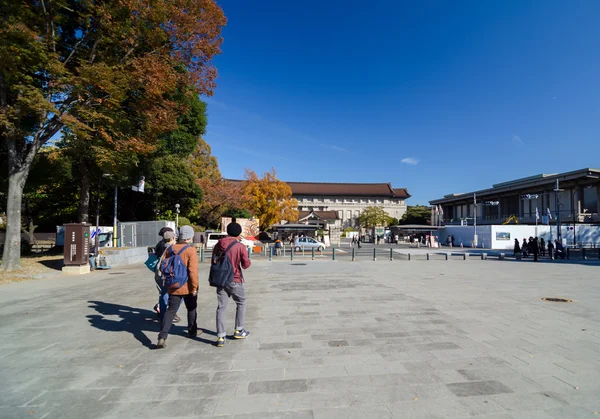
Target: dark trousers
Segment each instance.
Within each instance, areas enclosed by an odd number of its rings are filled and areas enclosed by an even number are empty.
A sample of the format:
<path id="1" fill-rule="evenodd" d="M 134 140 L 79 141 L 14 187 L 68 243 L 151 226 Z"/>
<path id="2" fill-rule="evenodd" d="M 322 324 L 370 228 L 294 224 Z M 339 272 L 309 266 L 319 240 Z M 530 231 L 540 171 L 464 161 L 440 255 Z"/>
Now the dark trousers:
<path id="1" fill-rule="evenodd" d="M 173 322 L 174 317 L 183 299 L 187 309 L 188 331 L 197 329 L 197 294 L 196 296 L 189 294 L 184 296 L 169 295 L 168 306 L 166 313 L 161 322 L 161 329 L 158 336 L 159 339 L 167 339 L 168 333 Z"/>

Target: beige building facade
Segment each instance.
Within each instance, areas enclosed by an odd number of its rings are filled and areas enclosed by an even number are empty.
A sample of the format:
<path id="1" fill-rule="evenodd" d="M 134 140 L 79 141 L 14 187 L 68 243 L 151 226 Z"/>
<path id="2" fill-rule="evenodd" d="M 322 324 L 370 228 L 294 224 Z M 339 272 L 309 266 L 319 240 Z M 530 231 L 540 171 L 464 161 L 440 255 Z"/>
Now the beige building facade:
<path id="1" fill-rule="evenodd" d="M 314 213 L 317 217 L 329 220 L 329 224 L 341 228 L 352 227 L 356 226 L 356 220 L 365 208 L 371 206 L 380 206 L 390 216 L 398 219 L 402 217 L 406 211 L 406 201 L 410 196 L 406 188 L 393 188 L 390 183 L 321 183 L 299 182 L 285 182 L 291 187 L 293 196 L 298 202 L 298 209 L 301 214 Z M 333 214 L 337 215 L 337 219 L 333 220 Z"/>

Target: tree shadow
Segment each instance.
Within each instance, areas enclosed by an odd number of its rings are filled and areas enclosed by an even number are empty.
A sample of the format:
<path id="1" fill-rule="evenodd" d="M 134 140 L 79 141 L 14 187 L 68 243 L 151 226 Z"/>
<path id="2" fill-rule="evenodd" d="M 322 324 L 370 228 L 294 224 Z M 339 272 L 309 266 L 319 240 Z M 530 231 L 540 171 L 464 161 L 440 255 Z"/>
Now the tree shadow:
<path id="1" fill-rule="evenodd" d="M 51 259 L 38 261 L 39 264 L 41 264 L 46 267 L 51 269 L 61 271 L 64 264 L 64 262 L 63 258 L 59 258 L 61 259 Z"/>
<path id="2" fill-rule="evenodd" d="M 101 315 L 88 315 L 87 317 L 91 326 L 104 331 L 113 332 L 128 332 L 144 346 L 150 349 L 156 349 L 156 347 L 143 331 L 157 332 L 158 333 L 160 329 L 160 322 L 155 312 L 150 310 L 144 309 L 134 308 L 127 306 L 99 301 L 88 301 L 89 307 L 94 309 Z M 187 336 L 187 326 L 172 325 L 169 335 L 180 335 Z M 214 345 L 216 342 L 198 337 L 193 338 L 193 340 L 207 344 Z M 211 335 L 217 335 L 212 331 L 200 328 L 204 333 Z M 119 316 L 120 320 L 110 320 L 104 316 Z"/>

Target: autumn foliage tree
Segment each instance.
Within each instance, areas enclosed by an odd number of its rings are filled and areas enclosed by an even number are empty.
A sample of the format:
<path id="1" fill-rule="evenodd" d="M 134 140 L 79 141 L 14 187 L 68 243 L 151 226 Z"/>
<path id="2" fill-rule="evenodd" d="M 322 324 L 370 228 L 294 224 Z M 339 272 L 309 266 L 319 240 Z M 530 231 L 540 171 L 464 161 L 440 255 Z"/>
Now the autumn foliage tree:
<path id="1" fill-rule="evenodd" d="M 283 220 L 290 221 L 297 221 L 298 217 L 298 204 L 297 200 L 292 198 L 292 192 L 290 186 L 277 178 L 276 172 L 274 168 L 264 174 L 260 179 L 253 170 L 247 169 L 245 175 L 243 190 L 247 208 L 253 215 L 259 219 L 259 223 L 261 230 L 266 230 L 272 225 Z"/>
<path id="2" fill-rule="evenodd" d="M 19 268 L 22 194 L 30 169 L 38 151 L 59 133 L 69 133 L 78 141 L 105 146 L 107 165 L 152 151 L 162 134 L 176 129 L 178 115 L 183 111 L 181 103 L 172 99 L 174 93 L 186 86 L 193 86 L 189 93 L 210 95 L 215 87 L 216 71 L 210 59 L 220 51 L 222 27 L 227 23 L 223 13 L 214 0 L 131 0 L 109 1 L 83 0 L 0 0 L 0 136 L 8 158 L 7 228 L 2 268 L 8 270 Z"/>

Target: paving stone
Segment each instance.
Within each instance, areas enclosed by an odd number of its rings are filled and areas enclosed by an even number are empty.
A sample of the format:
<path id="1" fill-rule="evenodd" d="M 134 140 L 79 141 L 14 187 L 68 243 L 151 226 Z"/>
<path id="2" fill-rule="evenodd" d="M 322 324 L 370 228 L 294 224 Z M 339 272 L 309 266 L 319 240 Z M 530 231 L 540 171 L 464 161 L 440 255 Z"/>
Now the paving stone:
<path id="1" fill-rule="evenodd" d="M 515 264 L 482 260 L 468 264 L 434 261 L 399 264 L 364 262 L 309 262 L 301 267 L 256 260 L 247 272 L 248 311 L 247 323 L 252 335 L 245 341 L 230 340 L 224 348 L 214 347 L 214 291 L 202 280 L 197 320 L 205 332 L 196 340 L 185 337 L 185 325 L 174 325 L 165 350 L 151 350 L 159 327 L 152 309 L 157 291 L 148 282 L 148 273 L 144 266 L 123 269 L 130 279 L 124 282 L 106 272 L 94 272 L 81 281 L 63 277 L 1 286 L 0 298 L 0 372 L 0 417 L 93 418 L 204 416 L 263 418 L 352 417 L 422 417 L 506 419 L 515 418 L 587 417 L 588 412 L 600 411 L 600 309 L 600 283 L 596 282 L 597 267 L 574 264 Z M 498 382 L 514 393 L 456 397 L 481 392 L 481 382 Z M 549 293 L 571 297 L 575 303 L 561 306 L 540 302 L 539 297 Z M 297 380 L 306 383 L 290 387 L 256 383 Z M 234 303 L 227 309 L 228 325 L 235 319 Z M 253 391 L 286 391 L 303 390 L 295 393 L 249 393 Z M 207 278 L 207 263 L 200 268 L 200 278 Z M 499 389 L 489 384 L 484 387 L 486 394 Z M 579 281 L 564 281 L 573 276 Z"/>
<path id="2" fill-rule="evenodd" d="M 279 342 L 277 343 L 261 343 L 259 347 L 259 350 L 286 349 L 289 349 L 302 348 L 302 343 L 300 342 Z"/>
<path id="3" fill-rule="evenodd" d="M 255 394 L 265 393 L 269 394 L 286 393 L 306 392 L 308 389 L 307 381 L 302 379 L 292 379 L 288 380 L 272 381 L 251 382 L 248 388 L 248 392 L 250 395 Z"/>
<path id="4" fill-rule="evenodd" d="M 313 410 L 314 418 L 317 419 L 390 419 L 393 417 L 386 406 L 370 406 L 366 407 L 356 406 L 351 407 L 331 408 L 322 408 Z"/>
<path id="5" fill-rule="evenodd" d="M 512 393 L 512 390 L 507 387 L 503 384 L 497 381 L 490 380 L 488 381 L 476 381 L 461 383 L 456 383 L 446 384 L 449 389 L 458 397 L 466 397 L 484 395 L 490 395 L 506 393 Z"/>

